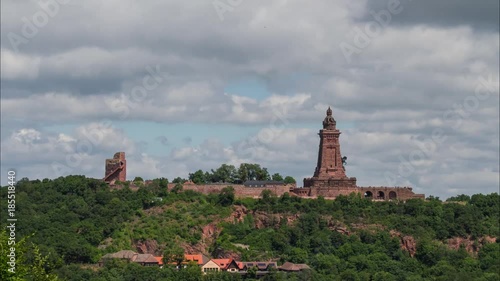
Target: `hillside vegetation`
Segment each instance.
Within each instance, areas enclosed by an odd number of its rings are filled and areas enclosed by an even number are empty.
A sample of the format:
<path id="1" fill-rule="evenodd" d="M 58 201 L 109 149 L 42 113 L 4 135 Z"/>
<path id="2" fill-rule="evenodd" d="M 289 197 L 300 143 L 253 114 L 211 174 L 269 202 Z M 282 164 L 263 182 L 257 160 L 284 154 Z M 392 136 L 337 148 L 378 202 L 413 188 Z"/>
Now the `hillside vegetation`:
<path id="1" fill-rule="evenodd" d="M 401 202 L 374 202 L 356 195 L 342 196 L 334 200 L 317 199 L 313 200 L 285 195 L 278 197 L 265 191 L 261 199 L 236 199 L 230 186 L 220 194 L 205 195 L 190 191 L 182 191 L 182 184 L 174 192 L 166 190 L 167 179 L 159 179 L 135 192 L 126 187 L 120 190 L 111 190 L 101 181 L 80 176 L 68 176 L 52 180 L 20 180 L 16 186 L 16 238 L 18 242 L 18 280 L 106 280 L 241 280 L 239 276 L 224 274 L 202 276 L 197 266 L 177 271 L 169 268 L 144 267 L 134 264 L 115 262 L 98 269 L 95 264 L 103 254 L 128 249 L 136 251 L 138 245 L 146 245 L 159 255 L 173 245 L 179 245 L 190 251 L 200 251 L 215 257 L 237 257 L 243 260 L 273 260 L 307 264 L 314 270 L 299 274 L 276 273 L 266 276 L 265 280 L 500 280 L 499 210 L 500 197 L 497 193 L 486 195 L 458 196 L 442 203 L 438 198 Z M 2 232 L 1 262 L 2 278 L 12 278 L 5 265 L 7 232 Z M 6 227 L 7 191 L 5 187 L 0 189 L 2 217 L 1 221 L 2 229 Z"/>

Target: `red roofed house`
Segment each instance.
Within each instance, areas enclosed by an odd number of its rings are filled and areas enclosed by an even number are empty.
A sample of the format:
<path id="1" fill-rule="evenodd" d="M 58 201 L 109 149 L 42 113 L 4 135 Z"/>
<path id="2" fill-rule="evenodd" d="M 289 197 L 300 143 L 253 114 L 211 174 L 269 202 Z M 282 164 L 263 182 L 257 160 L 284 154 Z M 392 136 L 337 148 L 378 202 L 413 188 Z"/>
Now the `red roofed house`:
<path id="1" fill-rule="evenodd" d="M 155 256 L 154 258 L 158 261 L 158 264 L 161 268 L 163 265 L 163 257 L 161 256 Z"/>
<path id="2" fill-rule="evenodd" d="M 234 272 L 239 272 L 242 268 L 243 270 L 243 264 L 240 265 L 239 263 L 232 259 L 211 259 L 217 264 L 218 264 L 222 272 L 223 271 Z"/>
<path id="3" fill-rule="evenodd" d="M 185 254 L 184 261 L 185 259 L 185 263 L 194 262 L 198 265 L 201 266 L 202 266 L 208 262 L 211 259 L 202 254 L 197 254 L 193 255 L 189 254 Z"/>
<path id="4" fill-rule="evenodd" d="M 217 272 L 221 271 L 221 269 L 219 265 L 212 260 L 209 260 L 208 262 L 203 265 L 202 265 L 201 269 L 204 274 L 215 272 Z"/>

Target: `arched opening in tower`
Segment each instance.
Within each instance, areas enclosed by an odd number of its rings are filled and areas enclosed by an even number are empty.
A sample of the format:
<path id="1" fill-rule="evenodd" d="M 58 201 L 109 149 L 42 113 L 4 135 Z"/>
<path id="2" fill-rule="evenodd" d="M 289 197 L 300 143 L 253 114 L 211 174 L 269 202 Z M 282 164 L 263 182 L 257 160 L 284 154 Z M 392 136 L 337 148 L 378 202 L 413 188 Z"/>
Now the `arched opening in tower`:
<path id="1" fill-rule="evenodd" d="M 377 199 L 385 199 L 385 193 L 383 191 L 379 191 L 377 194 Z"/>
<path id="2" fill-rule="evenodd" d="M 390 193 L 389 191 L 389 199 L 397 199 L 397 195 L 395 191 L 391 191 Z"/>
<path id="3" fill-rule="evenodd" d="M 373 198 L 373 193 L 370 191 L 366 191 L 364 195 L 365 198 Z"/>

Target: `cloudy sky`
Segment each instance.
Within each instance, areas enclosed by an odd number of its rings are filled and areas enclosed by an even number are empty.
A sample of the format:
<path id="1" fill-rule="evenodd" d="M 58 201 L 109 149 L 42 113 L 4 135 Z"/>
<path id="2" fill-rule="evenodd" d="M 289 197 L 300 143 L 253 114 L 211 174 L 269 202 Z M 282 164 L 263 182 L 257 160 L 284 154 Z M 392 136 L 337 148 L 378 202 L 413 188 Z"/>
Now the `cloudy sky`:
<path id="1" fill-rule="evenodd" d="M 243 162 L 259 163 L 273 172 L 294 176 L 300 183 L 314 172 L 319 138 L 317 134 L 328 106 L 332 106 L 341 134 L 342 153 L 348 157 L 347 174 L 356 177 L 360 186 L 379 185 L 413 186 L 416 192 L 447 198 L 453 195 L 499 192 L 499 0 L 469 1 L 465 0 L 430 1 L 392 0 L 351 1 L 259 0 L 174 1 L 166 0 L 43 0 L 2 0 L 1 19 L 1 178 L 4 186 L 8 169 L 16 168 L 18 178 L 53 178 L 69 174 L 81 174 L 102 179 L 104 175 L 104 161 L 118 151 L 127 152 L 128 178 L 184 177 L 198 169 L 208 170 L 226 163 L 237 165 Z"/>

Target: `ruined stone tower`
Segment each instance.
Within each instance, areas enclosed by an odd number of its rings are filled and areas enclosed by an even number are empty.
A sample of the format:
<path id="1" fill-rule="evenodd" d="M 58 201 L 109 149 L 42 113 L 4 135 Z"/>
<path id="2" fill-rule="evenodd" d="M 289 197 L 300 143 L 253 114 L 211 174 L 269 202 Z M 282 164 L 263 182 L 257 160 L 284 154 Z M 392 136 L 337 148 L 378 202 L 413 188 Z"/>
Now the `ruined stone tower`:
<path id="1" fill-rule="evenodd" d="M 112 159 L 106 159 L 105 162 L 105 174 L 104 181 L 108 183 L 114 183 L 116 180 L 121 181 L 126 181 L 126 165 L 125 152 L 117 152 Z"/>
<path id="2" fill-rule="evenodd" d="M 348 178 L 345 173 L 345 170 L 340 148 L 340 144 L 339 137 L 341 133 L 336 127 L 336 122 L 332 115 L 332 111 L 330 106 L 326 112 L 326 116 L 323 121 L 323 128 L 319 132 L 320 140 L 317 165 L 313 177 L 304 179 L 304 187 L 356 187 L 356 178 Z"/>

